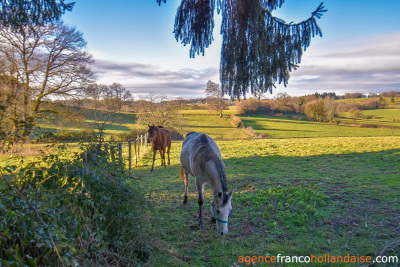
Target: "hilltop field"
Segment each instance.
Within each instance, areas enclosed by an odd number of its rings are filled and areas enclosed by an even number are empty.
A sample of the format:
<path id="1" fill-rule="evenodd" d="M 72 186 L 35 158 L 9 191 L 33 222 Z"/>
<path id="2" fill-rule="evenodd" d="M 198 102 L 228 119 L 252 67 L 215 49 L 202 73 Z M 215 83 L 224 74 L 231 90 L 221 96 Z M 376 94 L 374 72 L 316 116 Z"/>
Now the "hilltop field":
<path id="1" fill-rule="evenodd" d="M 129 184 L 143 192 L 148 205 L 143 214 L 148 222 L 145 231 L 149 249 L 144 261 L 147 266 L 245 266 L 254 263 L 251 257 L 257 256 L 257 263 L 273 256 L 316 256 L 318 260 L 327 256 L 356 256 L 370 257 L 385 256 L 387 260 L 400 255 L 400 146 L 400 129 L 350 126 L 266 115 L 249 115 L 239 116 L 245 128 L 236 128 L 229 117 L 237 112 L 233 109 L 224 111 L 222 119 L 217 114 L 202 110 L 182 111 L 185 126 L 182 130 L 182 135 L 194 131 L 206 133 L 216 140 L 225 162 L 229 189 L 235 192 L 232 201 L 233 211 L 229 219 L 229 232 L 225 237 L 217 236 L 215 225 L 211 223 L 209 209 L 212 200 L 210 187 L 206 185 L 205 202 L 205 230 L 198 230 L 198 211 L 197 196 L 193 177 L 190 182 L 189 205 L 183 206 L 184 183 L 179 178 L 179 155 L 183 141 L 173 141 L 171 152 L 171 165 L 164 168 L 160 166 L 159 154 L 157 154 L 154 172 L 150 173 L 152 154 L 150 148 L 131 173 L 142 180 L 128 180 Z M 364 113 L 377 115 L 372 121 L 380 125 L 399 126 L 400 109 L 364 110 Z M 111 127 L 106 133 L 112 135 L 134 130 L 145 132 L 147 127 L 134 125 L 135 114 L 123 114 L 124 120 L 120 125 Z M 338 266 L 365 265 L 369 262 L 340 262 Z M 123 156 L 125 160 L 129 152 L 124 146 Z M 50 128 L 55 126 L 43 125 Z M 302 265 L 291 262 L 296 266 Z"/>

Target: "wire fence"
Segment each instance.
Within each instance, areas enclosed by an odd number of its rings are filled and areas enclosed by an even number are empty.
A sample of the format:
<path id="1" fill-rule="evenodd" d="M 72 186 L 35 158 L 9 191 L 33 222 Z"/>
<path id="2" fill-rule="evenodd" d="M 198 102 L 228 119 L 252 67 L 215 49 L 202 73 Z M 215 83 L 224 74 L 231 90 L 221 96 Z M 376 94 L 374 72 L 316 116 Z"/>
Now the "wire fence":
<path id="1" fill-rule="evenodd" d="M 118 142 L 108 141 L 110 142 L 104 141 L 98 144 L 95 149 L 94 155 L 98 155 L 103 151 L 108 151 L 110 158 L 110 160 L 115 161 L 124 162 L 128 161 L 129 174 L 131 173 L 133 165 L 137 167 L 139 159 L 142 159 L 147 150 L 148 146 L 147 139 L 148 133 L 139 136 L 134 139 L 129 141 Z M 89 151 L 85 151 L 82 155 L 84 163 L 91 160 L 92 156 L 89 154 L 93 153 Z M 126 154 L 122 151 L 128 146 L 128 159 L 126 159 Z"/>
<path id="2" fill-rule="evenodd" d="M 148 145 L 147 141 L 148 133 L 139 136 L 133 140 L 132 141 L 128 141 L 128 151 L 129 171 L 131 171 L 132 167 L 133 159 L 134 161 L 135 166 L 137 166 L 138 160 L 138 159 L 142 158 L 147 149 Z"/>

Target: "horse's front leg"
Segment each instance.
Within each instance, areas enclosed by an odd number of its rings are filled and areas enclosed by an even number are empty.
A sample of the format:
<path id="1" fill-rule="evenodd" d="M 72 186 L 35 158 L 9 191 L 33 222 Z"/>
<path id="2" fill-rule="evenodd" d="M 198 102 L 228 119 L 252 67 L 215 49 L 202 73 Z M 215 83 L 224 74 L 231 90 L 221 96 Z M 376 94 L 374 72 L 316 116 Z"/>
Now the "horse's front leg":
<path id="1" fill-rule="evenodd" d="M 199 213 L 199 225 L 200 229 L 202 229 L 204 228 L 203 223 L 203 213 L 204 195 L 204 191 L 205 183 L 201 185 L 201 184 L 196 181 L 197 188 L 198 194 Z"/>
<path id="2" fill-rule="evenodd" d="M 164 150 L 160 150 L 161 163 L 162 164 L 160 165 L 165 167 L 165 157 L 163 151 Z"/>
<path id="3" fill-rule="evenodd" d="M 157 150 L 153 149 L 153 158 L 151 172 L 152 174 L 153 171 L 155 159 L 156 151 Z"/>

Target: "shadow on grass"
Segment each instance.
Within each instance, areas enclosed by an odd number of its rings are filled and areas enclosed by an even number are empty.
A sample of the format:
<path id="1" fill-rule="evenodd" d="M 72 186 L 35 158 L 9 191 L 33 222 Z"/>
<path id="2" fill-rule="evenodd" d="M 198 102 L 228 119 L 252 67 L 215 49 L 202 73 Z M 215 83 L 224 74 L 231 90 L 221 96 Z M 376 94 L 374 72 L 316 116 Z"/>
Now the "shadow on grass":
<path id="1" fill-rule="evenodd" d="M 176 164 L 163 168 L 158 167 L 150 176 L 148 165 L 134 172 L 144 180 L 140 183 L 153 207 L 148 214 L 152 222 L 153 235 L 159 250 L 150 263 L 168 264 L 168 259 L 174 259 L 180 265 L 230 265 L 238 262 L 239 256 L 292 255 L 304 256 L 329 254 L 339 256 L 348 254 L 353 255 L 376 256 L 383 251 L 385 255 L 400 255 L 399 231 L 400 195 L 398 189 L 400 185 L 400 148 L 381 152 L 359 153 L 302 157 L 286 157 L 278 156 L 243 158 L 230 158 L 224 160 L 228 176 L 229 189 L 235 188 L 236 193 L 232 201 L 234 209 L 231 215 L 229 226 L 231 232 L 223 238 L 216 235 L 215 225 L 206 222 L 204 230 L 198 230 L 197 223 L 198 206 L 193 177 L 190 182 L 189 205 L 182 206 L 184 189 L 183 182 L 179 180 L 179 165 L 176 158 L 171 161 Z M 309 188 L 327 196 L 327 206 L 315 207 L 317 216 L 308 218 L 307 223 L 300 225 L 285 223 L 276 219 L 275 210 L 270 210 L 260 201 L 259 207 L 239 200 L 242 194 L 257 197 L 256 192 L 280 186 L 287 189 L 303 187 Z M 205 221 L 210 220 L 209 207 L 211 200 L 211 188 L 206 185 Z M 297 197 L 302 202 L 302 195 Z"/>

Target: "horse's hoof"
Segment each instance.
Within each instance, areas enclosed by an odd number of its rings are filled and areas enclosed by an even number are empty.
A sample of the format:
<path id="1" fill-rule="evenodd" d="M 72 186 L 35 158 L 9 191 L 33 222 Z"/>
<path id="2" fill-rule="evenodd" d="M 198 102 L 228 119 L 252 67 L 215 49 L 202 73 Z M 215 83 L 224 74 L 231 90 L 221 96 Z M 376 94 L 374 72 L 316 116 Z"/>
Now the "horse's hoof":
<path id="1" fill-rule="evenodd" d="M 185 196 L 183 202 L 184 205 L 188 203 L 188 198 L 189 197 Z"/>

